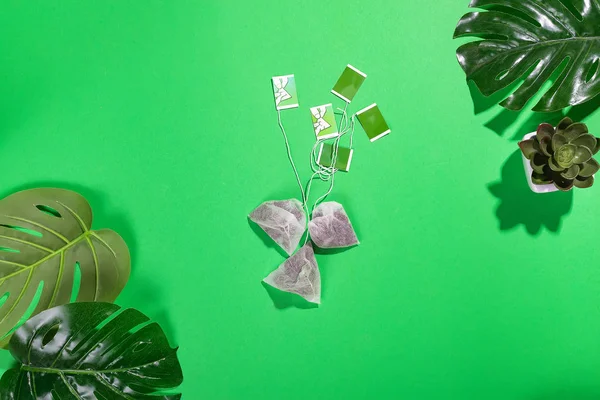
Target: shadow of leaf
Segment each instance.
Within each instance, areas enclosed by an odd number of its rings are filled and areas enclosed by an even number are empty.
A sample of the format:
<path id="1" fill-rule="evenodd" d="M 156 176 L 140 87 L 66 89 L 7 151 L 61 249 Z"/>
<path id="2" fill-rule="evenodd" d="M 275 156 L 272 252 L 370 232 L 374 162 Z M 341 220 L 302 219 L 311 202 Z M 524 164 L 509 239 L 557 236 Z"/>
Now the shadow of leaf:
<path id="1" fill-rule="evenodd" d="M 508 128 L 515 123 L 521 113 L 517 111 L 513 111 L 506 109 L 502 109 L 497 115 L 484 124 L 484 126 L 494 132 L 499 136 L 503 136 Z"/>
<path id="2" fill-rule="evenodd" d="M 538 235 L 541 231 L 542 227 L 546 227 L 550 232 L 559 232 L 562 217 L 568 215 L 572 207 L 573 199 L 573 192 L 557 192 L 542 194 L 538 194 L 531 191 L 527 183 L 523 166 L 521 152 L 517 149 L 507 160 L 502 168 L 500 181 L 489 184 L 488 189 L 500 202 L 496 210 L 500 231 L 512 230 L 522 224 L 530 235 Z"/>
<path id="3" fill-rule="evenodd" d="M 167 310 L 169 302 L 165 297 L 164 293 L 160 284 L 153 280 L 141 276 L 136 278 L 135 284 L 128 284 L 115 302 L 122 307 L 127 308 L 134 308 L 142 312 L 149 317 L 151 321 L 158 323 L 168 337 L 170 344 L 177 345 L 177 332 L 175 327 Z"/>
<path id="4" fill-rule="evenodd" d="M 600 96 L 599 96 L 587 102 L 577 106 L 572 107 L 566 114 L 568 116 L 572 119 L 577 122 L 584 120 L 596 112 L 600 106 Z"/>
<path id="5" fill-rule="evenodd" d="M 525 135 L 536 131 L 539 125 L 543 123 L 547 123 L 551 124 L 555 126 L 564 118 L 565 114 L 561 111 L 557 112 L 549 113 L 532 113 L 525 122 L 522 123 L 510 139 L 512 141 L 520 141 Z"/>
<path id="6" fill-rule="evenodd" d="M 514 83 L 503 89 L 489 96 L 483 95 L 473 80 L 467 80 L 467 83 L 473 103 L 474 109 L 474 114 L 477 115 L 497 105 L 512 93 L 522 82 L 522 80 Z"/>
<path id="7" fill-rule="evenodd" d="M 600 398 L 600 385 L 599 387 L 579 388 L 560 388 L 552 391 L 548 390 L 547 393 L 544 393 L 531 398 L 530 400 L 596 400 Z"/>
<path id="8" fill-rule="evenodd" d="M 269 285 L 263 281 L 261 281 L 262 286 L 263 286 L 269 295 L 272 300 L 274 305 L 277 309 L 281 310 L 293 307 L 300 309 L 313 309 L 318 308 L 318 305 L 313 303 L 309 302 L 300 296 L 293 293 L 284 292 L 277 289 Z"/>
<path id="9" fill-rule="evenodd" d="M 539 124 L 546 122 L 556 125 L 564 116 L 568 116 L 576 122 L 582 122 L 596 111 L 600 105 L 600 95 L 582 104 L 578 105 L 560 111 L 545 113 L 528 111 L 532 106 L 531 101 L 525 106 L 524 110 L 518 111 L 512 111 L 501 107 L 498 104 L 513 93 L 517 88 L 523 84 L 525 78 L 533 72 L 532 68 L 521 77 L 510 85 L 488 97 L 484 96 L 479 90 L 473 81 L 467 81 L 474 108 L 474 114 L 477 115 L 492 108 L 497 105 L 501 110 L 484 125 L 498 136 L 504 136 L 509 129 L 517 120 L 522 112 L 532 113 L 525 122 L 516 128 L 515 133 L 510 140 L 513 141 L 519 140 L 526 134 L 535 130 Z M 552 85 L 562 72 L 562 68 L 558 68 L 546 82 Z"/>
<path id="10" fill-rule="evenodd" d="M 556 126 L 560 120 L 566 116 L 570 117 L 574 122 L 582 122 L 597 111 L 600 105 L 600 99 L 596 98 L 581 105 L 574 106 L 566 111 L 565 110 L 548 113 L 531 112 L 527 120 L 519 125 L 516 129 L 514 135 L 508 140 L 515 141 L 519 141 L 526 133 L 534 132 L 541 123 L 549 123 Z M 499 136 L 504 136 L 509 129 L 518 119 L 522 111 L 513 111 L 506 109 L 501 109 L 499 113 L 497 114 L 484 125 Z"/>

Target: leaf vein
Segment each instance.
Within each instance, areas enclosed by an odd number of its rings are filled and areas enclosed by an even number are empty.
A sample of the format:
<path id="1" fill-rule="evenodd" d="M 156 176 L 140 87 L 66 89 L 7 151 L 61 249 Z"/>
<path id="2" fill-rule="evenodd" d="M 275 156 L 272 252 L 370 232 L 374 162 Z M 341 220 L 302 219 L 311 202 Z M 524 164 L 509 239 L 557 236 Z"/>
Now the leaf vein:
<path id="1" fill-rule="evenodd" d="M 13 237 L 4 235 L 0 235 L 0 238 L 8 240 L 11 240 L 19 243 L 26 244 L 39 249 L 45 251 L 49 253 L 53 252 L 53 250 L 43 246 L 21 239 L 20 239 Z"/>
<path id="2" fill-rule="evenodd" d="M 69 243 L 69 241 L 66 237 L 55 231 L 41 224 L 24 218 L 13 216 L 7 216 L 5 217 L 13 219 L 21 222 L 25 222 L 43 229 L 53 234 L 65 242 Z"/>
<path id="3" fill-rule="evenodd" d="M 59 372 L 59 374 L 62 380 L 65 384 L 70 392 L 79 400 L 83 400 L 71 385 L 66 379 L 66 378 L 62 372 Z"/>

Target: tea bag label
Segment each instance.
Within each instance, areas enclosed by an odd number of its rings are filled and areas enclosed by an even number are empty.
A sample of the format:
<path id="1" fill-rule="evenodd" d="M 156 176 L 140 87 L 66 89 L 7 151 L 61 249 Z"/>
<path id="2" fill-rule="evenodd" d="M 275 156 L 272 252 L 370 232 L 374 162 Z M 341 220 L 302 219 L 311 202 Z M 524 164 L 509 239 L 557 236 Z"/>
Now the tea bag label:
<path id="1" fill-rule="evenodd" d="M 299 107 L 296 84 L 294 75 L 286 75 L 272 78 L 275 102 L 277 110 L 284 110 Z"/>
<path id="2" fill-rule="evenodd" d="M 367 75 L 351 65 L 347 65 L 345 69 L 332 90 L 332 93 L 348 103 L 350 103 L 367 77 Z"/>
<path id="3" fill-rule="evenodd" d="M 321 105 L 310 109 L 314 132 L 318 140 L 322 140 L 337 137 L 339 134 L 332 104 Z"/>
<path id="4" fill-rule="evenodd" d="M 356 113 L 358 120 L 369 138 L 371 142 L 373 142 L 385 136 L 391 132 L 391 130 L 387 124 L 378 106 L 375 103 Z"/>
<path id="5" fill-rule="evenodd" d="M 339 146 L 337 150 L 337 155 L 334 154 L 335 148 L 332 144 L 326 143 L 322 143 L 317 161 L 319 165 L 326 167 L 334 167 L 335 169 L 347 172 L 349 171 L 352 160 L 353 154 L 353 149 L 348 148 Z M 335 157 L 335 167 L 333 164 L 334 155 Z"/>

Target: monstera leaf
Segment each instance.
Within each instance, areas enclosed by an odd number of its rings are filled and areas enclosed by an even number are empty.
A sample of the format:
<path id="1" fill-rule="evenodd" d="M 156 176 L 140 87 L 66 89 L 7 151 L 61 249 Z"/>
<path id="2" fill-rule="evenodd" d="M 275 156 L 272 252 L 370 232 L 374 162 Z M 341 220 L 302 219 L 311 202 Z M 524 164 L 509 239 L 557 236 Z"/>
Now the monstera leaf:
<path id="1" fill-rule="evenodd" d="M 180 385 L 183 379 L 181 368 L 174 349 L 170 347 L 167 338 L 158 324 L 148 322 L 148 317 L 133 309 L 122 310 L 119 306 L 108 303 L 72 303 L 45 311 L 29 320 L 17 330 L 10 340 L 9 348 L 13 356 L 21 365 L 6 372 L 0 382 L 0 399 L 5 400 L 32 400 L 36 399 L 61 400 L 130 400 L 134 399 L 155 400 L 175 400 L 181 398 L 180 394 L 156 394 L 162 390 L 174 388 Z"/>
<path id="2" fill-rule="evenodd" d="M 15 193 L 0 201 L 0 297 L 0 338 L 6 338 L 21 320 L 52 307 L 75 301 L 113 301 L 123 288 L 130 274 L 130 258 L 128 249 L 122 238 L 111 230 L 91 231 L 92 212 L 86 200 L 77 193 L 60 189 L 35 189 Z"/>
<path id="3" fill-rule="evenodd" d="M 457 51 L 458 60 L 469 80 L 473 80 L 482 93 L 488 96 L 524 78 L 524 82 L 501 105 L 512 110 L 520 110 L 542 87 L 556 70 L 558 76 L 536 106 L 533 111 L 556 111 L 572 105 L 584 103 L 600 93 L 600 80 L 598 72 L 598 62 L 600 55 L 600 3 L 596 0 L 473 0 L 469 6 L 488 10 L 468 13 L 459 22 L 453 37 L 471 36 L 485 38 L 461 45 Z"/>

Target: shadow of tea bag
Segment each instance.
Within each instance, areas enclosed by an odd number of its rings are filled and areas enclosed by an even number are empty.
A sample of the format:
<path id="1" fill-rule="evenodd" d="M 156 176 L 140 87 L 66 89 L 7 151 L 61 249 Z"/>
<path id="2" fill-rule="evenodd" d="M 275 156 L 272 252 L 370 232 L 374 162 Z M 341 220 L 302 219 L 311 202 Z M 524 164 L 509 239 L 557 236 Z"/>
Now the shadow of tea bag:
<path id="1" fill-rule="evenodd" d="M 311 303 L 320 304 L 321 292 L 321 287 L 320 272 L 314 254 L 311 241 L 301 248 L 301 249 L 282 264 L 274 271 L 265 278 L 264 282 L 282 291 L 293 293 L 299 295 Z"/>
<path id="2" fill-rule="evenodd" d="M 356 234 L 342 205 L 336 202 L 324 202 L 317 206 L 313 213 L 312 220 L 308 223 L 311 240 L 320 248 L 343 248 L 359 244 Z"/>
<path id="3" fill-rule="evenodd" d="M 249 215 L 250 220 L 257 224 L 282 248 L 286 251 L 288 255 L 292 255 L 299 243 L 305 231 L 305 227 L 306 215 L 303 209 L 301 202 L 295 199 L 275 201 L 268 201 L 262 204 Z"/>

